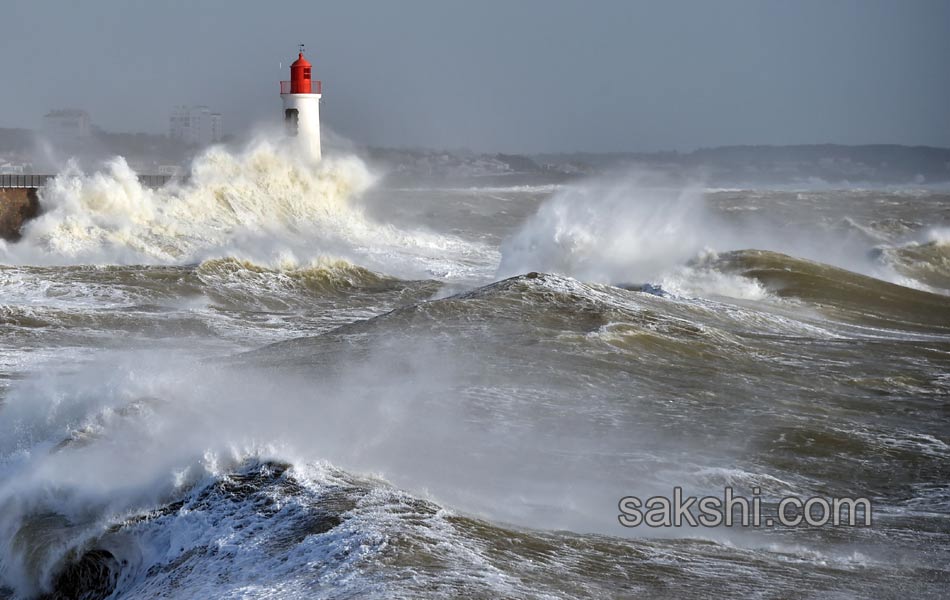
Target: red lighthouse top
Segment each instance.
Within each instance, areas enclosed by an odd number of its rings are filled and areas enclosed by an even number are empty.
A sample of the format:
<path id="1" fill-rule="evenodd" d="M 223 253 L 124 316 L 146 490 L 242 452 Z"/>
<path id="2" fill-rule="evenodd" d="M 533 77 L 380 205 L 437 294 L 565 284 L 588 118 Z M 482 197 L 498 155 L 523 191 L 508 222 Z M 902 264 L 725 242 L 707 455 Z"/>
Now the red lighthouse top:
<path id="1" fill-rule="evenodd" d="M 309 62 L 303 56 L 303 52 L 301 52 L 298 58 L 290 66 L 290 94 L 310 94 L 313 87 L 310 81 L 310 75 L 311 67 Z"/>
<path id="2" fill-rule="evenodd" d="M 317 80 L 312 80 L 312 66 L 310 62 L 306 60 L 303 53 L 304 49 L 301 43 L 298 59 L 291 64 L 291 79 L 288 81 L 281 81 L 281 94 L 322 94 L 322 82 Z"/>
<path id="3" fill-rule="evenodd" d="M 291 65 L 291 93 L 296 94 L 308 94 L 312 93 L 312 82 L 311 78 L 312 72 L 312 65 L 304 58 L 302 46 L 297 59 Z"/>

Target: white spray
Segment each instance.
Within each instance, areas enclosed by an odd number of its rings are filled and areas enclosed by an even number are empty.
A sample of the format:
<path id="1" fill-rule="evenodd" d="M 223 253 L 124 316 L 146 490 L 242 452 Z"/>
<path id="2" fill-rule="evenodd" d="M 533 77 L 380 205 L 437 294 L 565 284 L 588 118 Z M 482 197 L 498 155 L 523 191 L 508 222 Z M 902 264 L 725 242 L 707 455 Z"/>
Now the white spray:
<path id="1" fill-rule="evenodd" d="M 377 180 L 362 161 L 354 155 L 324 156 L 321 161 L 298 147 L 308 136 L 278 140 L 262 134 L 237 153 L 220 146 L 210 148 L 194 160 L 188 180 L 159 189 L 144 187 L 124 159 L 116 156 L 101 170 L 87 175 L 74 161 L 40 191 L 41 216 L 25 225 L 21 242 L 0 245 L 0 263 L 40 265 L 97 264 L 193 264 L 210 258 L 231 257 L 280 268 L 311 262 L 326 257 L 339 258 L 396 276 L 423 278 L 431 272 L 454 274 L 468 267 L 458 265 L 471 255 L 485 250 L 453 237 L 398 229 L 367 217 L 359 206 L 359 196 Z"/>
<path id="2" fill-rule="evenodd" d="M 657 175 L 641 172 L 584 182 L 561 189 L 503 245 L 498 276 L 508 276 L 529 271 L 560 273 L 586 281 L 615 284 L 640 283 L 660 284 L 667 291 L 690 296 L 712 295 L 761 300 L 767 293 L 756 281 L 718 271 L 715 267 L 716 252 L 747 249 L 771 250 L 827 263 L 890 281 L 902 282 L 900 275 L 870 259 L 866 243 L 824 231 L 793 229 L 765 220 L 732 221 L 709 207 L 701 186 L 677 184 Z"/>

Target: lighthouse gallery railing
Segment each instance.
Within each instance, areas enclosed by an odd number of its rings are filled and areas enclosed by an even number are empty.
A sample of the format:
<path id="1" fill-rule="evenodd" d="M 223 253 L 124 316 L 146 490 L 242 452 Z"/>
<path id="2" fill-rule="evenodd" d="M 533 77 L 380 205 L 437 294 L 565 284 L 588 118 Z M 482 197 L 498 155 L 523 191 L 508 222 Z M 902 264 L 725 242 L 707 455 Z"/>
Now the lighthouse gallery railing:
<path id="1" fill-rule="evenodd" d="M 317 94 L 322 94 L 322 81 L 318 80 L 311 80 L 312 88 L 310 93 Z M 291 94 L 291 81 L 280 81 L 280 94 Z"/>

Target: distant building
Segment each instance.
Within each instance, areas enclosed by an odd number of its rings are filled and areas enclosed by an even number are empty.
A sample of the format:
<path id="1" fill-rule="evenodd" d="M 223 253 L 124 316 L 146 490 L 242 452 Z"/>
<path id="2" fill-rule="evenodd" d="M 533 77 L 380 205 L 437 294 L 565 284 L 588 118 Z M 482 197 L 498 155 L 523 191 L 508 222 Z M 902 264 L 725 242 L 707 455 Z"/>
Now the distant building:
<path id="1" fill-rule="evenodd" d="M 175 177 L 180 176 L 183 172 L 183 168 L 178 165 L 159 165 L 157 168 L 157 174 L 161 175 L 165 175 Z"/>
<path id="2" fill-rule="evenodd" d="M 49 137 L 59 141 L 74 141 L 88 138 L 91 134 L 91 121 L 87 111 L 76 109 L 58 109 L 49 111 L 44 117 L 44 130 Z"/>
<path id="3" fill-rule="evenodd" d="M 169 133 L 172 139 L 180 140 L 188 145 L 197 146 L 204 146 L 221 141 L 223 137 L 222 115 L 211 111 L 208 106 L 176 106 L 171 115 Z"/>
<path id="4" fill-rule="evenodd" d="M 0 174 L 24 174 L 26 171 L 26 166 L 22 164 L 11 163 L 0 160 Z"/>

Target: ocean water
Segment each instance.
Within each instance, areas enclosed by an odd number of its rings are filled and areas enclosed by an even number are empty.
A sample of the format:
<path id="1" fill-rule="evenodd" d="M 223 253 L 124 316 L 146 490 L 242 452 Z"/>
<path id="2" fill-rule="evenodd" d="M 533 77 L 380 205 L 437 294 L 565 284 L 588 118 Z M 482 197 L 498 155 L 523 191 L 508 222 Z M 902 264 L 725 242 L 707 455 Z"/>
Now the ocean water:
<path id="1" fill-rule="evenodd" d="M 315 164 L 263 139 L 239 151 L 213 149 L 195 161 L 189 181 L 158 190 L 143 189 L 121 158 L 92 174 L 68 167 L 41 195 L 44 211 L 18 243 L 0 246 L 0 598 L 643 598 L 731 596 L 816 598 L 944 597 L 950 578 L 950 195 L 932 190 L 710 190 L 636 173 L 552 186 L 390 189 L 355 156 L 335 156 Z M 774 508 L 782 497 L 867 497 L 874 505 L 870 527 L 622 527 L 617 504 L 624 496 L 722 495 L 725 486 Z"/>

